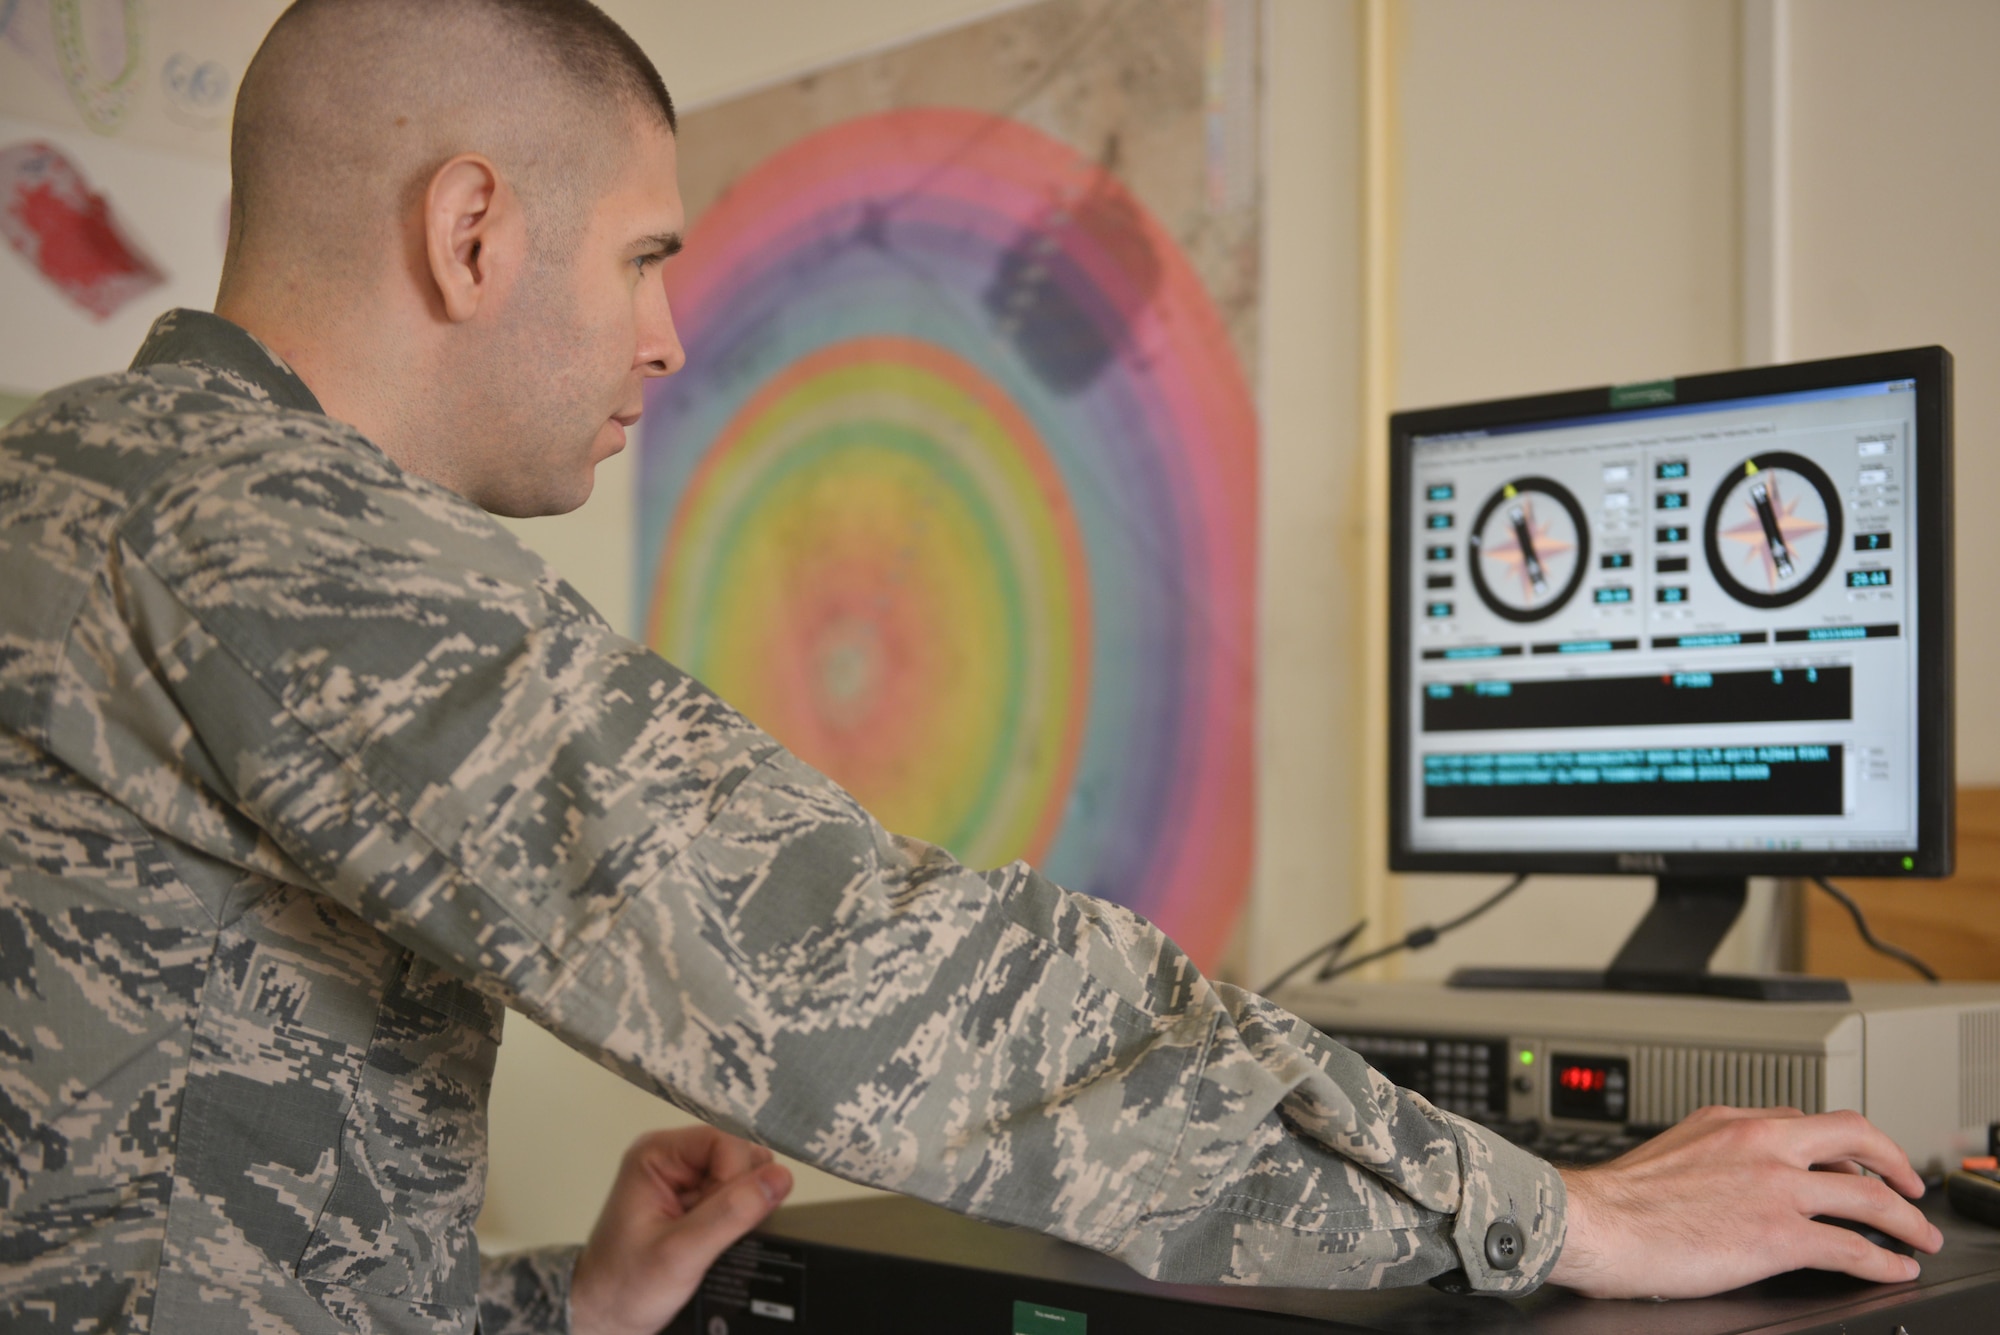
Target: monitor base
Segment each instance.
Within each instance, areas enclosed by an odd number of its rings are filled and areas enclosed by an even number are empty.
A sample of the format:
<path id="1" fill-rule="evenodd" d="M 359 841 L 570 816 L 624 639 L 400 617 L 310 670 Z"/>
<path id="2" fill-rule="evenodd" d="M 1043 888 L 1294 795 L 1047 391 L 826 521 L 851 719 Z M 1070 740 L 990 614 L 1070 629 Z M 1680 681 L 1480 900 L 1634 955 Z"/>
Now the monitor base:
<path id="1" fill-rule="evenodd" d="M 1456 970 L 1449 979 L 1450 987 L 1537 990 L 1636 992 L 1726 997 L 1731 999 L 1787 1002 L 1847 1002 L 1852 997 L 1844 980 L 1803 975 L 1723 975 L 1708 972 L 1709 960 L 1740 914 L 1747 895 L 1747 877 L 1660 876 L 1655 881 L 1655 901 L 1606 970 L 1473 968 Z"/>

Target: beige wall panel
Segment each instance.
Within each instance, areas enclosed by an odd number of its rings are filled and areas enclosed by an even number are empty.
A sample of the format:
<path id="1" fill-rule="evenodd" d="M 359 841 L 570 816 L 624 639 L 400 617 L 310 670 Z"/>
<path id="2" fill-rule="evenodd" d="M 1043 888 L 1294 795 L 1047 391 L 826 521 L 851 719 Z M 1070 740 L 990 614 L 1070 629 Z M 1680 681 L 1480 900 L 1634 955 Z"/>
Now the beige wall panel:
<path id="1" fill-rule="evenodd" d="M 1736 8 L 1725 0 L 1514 0 L 1410 0 L 1404 6 L 1399 101 L 1402 224 L 1398 273 L 1398 402 L 1409 406 L 1718 369 L 1734 364 L 1737 325 Z"/>
<path id="2" fill-rule="evenodd" d="M 1360 678 L 1365 645 L 1349 631 L 1361 618 L 1364 500 L 1360 397 L 1360 167 L 1361 103 L 1358 6 L 1346 0 L 1283 0 L 1271 6 L 1267 35 L 1266 265 L 1261 506 L 1258 859 L 1240 982 L 1257 987 L 1314 942 L 1334 936 L 1352 915 L 1348 889 L 1364 775 L 1357 766 L 1365 726 Z"/>
<path id="3" fill-rule="evenodd" d="M 1410 407 L 1726 368 L 1738 358 L 1737 10 L 1725 0 L 1510 0 L 1408 0 L 1402 7 L 1397 99 L 1400 181 L 1395 358 L 1397 406 Z M 1634 878 L 1541 877 L 1482 922 L 1403 962 L 1405 976 L 1434 977 L 1461 963 L 1604 965 L 1650 901 L 1651 883 Z M 1454 916 L 1501 884 L 1501 877 L 1401 877 L 1405 928 Z M 1768 950 L 1768 888 L 1761 888 L 1718 964 L 1748 969 Z M 1385 628 L 1367 628 L 1379 652 Z"/>
<path id="4" fill-rule="evenodd" d="M 1942 342 L 1956 358 L 1957 669 L 1961 703 L 1958 715 L 1958 780 L 1963 786 L 2000 784 L 2000 715 L 1982 705 L 1977 689 L 2000 675 L 2000 622 L 1987 613 L 1990 585 L 2000 570 L 2000 448 L 2000 239 L 2000 83 L 1992 69 L 2000 50 L 2000 5 L 1987 0 L 1816 0 L 1793 4 L 1791 355 L 1802 359 Z"/>

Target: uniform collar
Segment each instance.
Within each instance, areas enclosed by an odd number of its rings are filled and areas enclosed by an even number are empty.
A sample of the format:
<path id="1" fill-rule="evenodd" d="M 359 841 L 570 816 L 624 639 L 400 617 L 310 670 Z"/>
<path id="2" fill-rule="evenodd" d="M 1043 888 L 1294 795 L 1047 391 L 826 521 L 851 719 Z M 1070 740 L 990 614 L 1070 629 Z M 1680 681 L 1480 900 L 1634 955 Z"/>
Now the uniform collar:
<path id="1" fill-rule="evenodd" d="M 155 321 L 131 364 L 132 371 L 159 364 L 196 363 L 234 374 L 277 406 L 324 415 L 324 409 L 305 383 L 285 361 L 239 325 L 209 312 L 180 308 L 165 313 Z"/>

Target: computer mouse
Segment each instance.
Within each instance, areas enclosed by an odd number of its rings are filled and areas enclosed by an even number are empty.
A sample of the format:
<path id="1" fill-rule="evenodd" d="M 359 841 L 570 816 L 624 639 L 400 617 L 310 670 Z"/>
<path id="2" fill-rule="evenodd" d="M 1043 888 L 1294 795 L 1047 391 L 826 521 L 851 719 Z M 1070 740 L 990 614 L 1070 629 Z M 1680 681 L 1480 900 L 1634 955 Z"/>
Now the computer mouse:
<path id="1" fill-rule="evenodd" d="M 1912 1244 L 1900 1238 L 1887 1234 L 1872 1226 L 1853 1220 L 1830 1216 L 1814 1216 L 1814 1222 L 1850 1230 L 1876 1246 L 1904 1256 L 1913 1256 L 1916 1250 Z"/>

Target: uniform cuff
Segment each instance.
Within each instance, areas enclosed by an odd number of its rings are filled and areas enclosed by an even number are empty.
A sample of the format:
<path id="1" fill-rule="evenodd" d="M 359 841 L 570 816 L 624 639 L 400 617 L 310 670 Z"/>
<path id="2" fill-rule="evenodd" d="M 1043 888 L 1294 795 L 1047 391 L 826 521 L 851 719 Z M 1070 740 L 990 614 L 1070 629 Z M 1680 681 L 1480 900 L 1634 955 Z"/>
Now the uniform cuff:
<path id="1" fill-rule="evenodd" d="M 1462 1195 L 1450 1236 L 1461 1265 L 1465 1291 L 1518 1296 L 1541 1286 L 1555 1266 L 1565 1238 L 1566 1192 L 1562 1177 L 1552 1165 L 1473 1123 L 1440 1112 L 1456 1134 L 1460 1152 Z"/>
<path id="2" fill-rule="evenodd" d="M 581 1248 L 568 1245 L 481 1259 L 478 1302 L 480 1335 L 568 1335 L 573 1268 Z"/>

